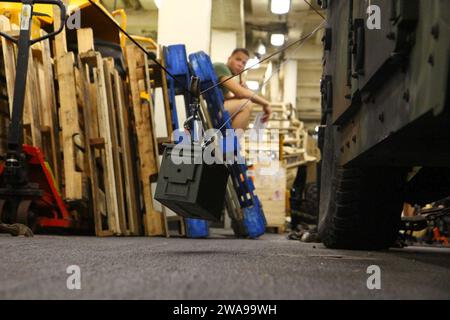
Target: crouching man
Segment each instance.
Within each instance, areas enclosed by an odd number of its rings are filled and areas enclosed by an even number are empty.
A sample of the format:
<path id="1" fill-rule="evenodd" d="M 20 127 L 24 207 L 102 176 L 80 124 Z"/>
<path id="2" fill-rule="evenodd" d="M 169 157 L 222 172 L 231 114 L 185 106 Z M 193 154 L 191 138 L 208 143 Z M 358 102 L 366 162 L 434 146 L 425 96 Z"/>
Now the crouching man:
<path id="1" fill-rule="evenodd" d="M 261 105 L 265 114 L 262 120 L 264 122 L 268 121 L 271 113 L 270 105 L 268 101 L 247 88 L 247 86 L 242 81 L 241 77 L 236 77 L 227 81 L 226 80 L 241 73 L 245 68 L 250 56 L 248 50 L 243 48 L 238 48 L 233 51 L 226 64 L 224 63 L 214 63 L 214 69 L 219 82 L 226 81 L 220 87 L 225 98 L 224 107 L 230 114 L 232 118 L 232 127 L 235 129 L 247 129 L 253 104 Z M 250 102 L 246 103 L 250 98 Z"/>

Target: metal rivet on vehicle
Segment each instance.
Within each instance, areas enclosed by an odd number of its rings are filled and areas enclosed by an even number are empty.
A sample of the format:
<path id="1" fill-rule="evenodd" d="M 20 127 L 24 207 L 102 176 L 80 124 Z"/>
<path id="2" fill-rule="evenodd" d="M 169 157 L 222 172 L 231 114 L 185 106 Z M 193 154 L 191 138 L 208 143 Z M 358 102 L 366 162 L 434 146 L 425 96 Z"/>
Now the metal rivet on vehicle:
<path id="1" fill-rule="evenodd" d="M 432 66 L 434 66 L 434 57 L 431 53 L 428 59 L 428 63 Z"/>
<path id="2" fill-rule="evenodd" d="M 436 41 L 439 37 L 440 30 L 439 28 L 439 24 L 434 24 L 432 28 L 431 33 Z"/>
<path id="3" fill-rule="evenodd" d="M 391 40 L 395 40 L 396 38 L 396 34 L 393 32 L 391 32 L 386 35 L 387 39 Z"/>
<path id="4" fill-rule="evenodd" d="M 403 96 L 403 99 L 407 102 L 409 102 L 410 98 L 410 94 L 409 90 L 406 90 Z"/>

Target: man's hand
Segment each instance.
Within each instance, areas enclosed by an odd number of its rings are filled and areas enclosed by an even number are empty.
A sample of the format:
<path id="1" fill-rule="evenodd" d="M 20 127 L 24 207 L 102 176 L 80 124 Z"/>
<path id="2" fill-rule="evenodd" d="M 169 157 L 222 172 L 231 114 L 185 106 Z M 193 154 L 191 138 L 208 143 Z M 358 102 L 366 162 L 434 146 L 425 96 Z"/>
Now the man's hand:
<path id="1" fill-rule="evenodd" d="M 247 86 L 246 82 L 240 82 L 240 85 L 246 89 L 249 89 L 248 84 Z"/>
<path id="2" fill-rule="evenodd" d="M 270 118 L 272 111 L 270 105 L 271 104 L 267 104 L 263 105 L 263 110 L 265 114 L 262 118 L 262 120 L 264 123 L 268 121 Z"/>

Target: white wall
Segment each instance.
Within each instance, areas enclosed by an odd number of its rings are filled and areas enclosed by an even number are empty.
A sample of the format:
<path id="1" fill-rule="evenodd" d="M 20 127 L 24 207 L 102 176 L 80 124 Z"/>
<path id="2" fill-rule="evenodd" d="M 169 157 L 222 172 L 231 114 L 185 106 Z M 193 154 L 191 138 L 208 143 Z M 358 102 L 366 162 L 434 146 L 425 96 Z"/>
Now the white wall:
<path id="1" fill-rule="evenodd" d="M 226 63 L 233 50 L 237 47 L 237 31 L 227 31 L 223 30 L 213 29 L 211 33 L 211 53 L 210 55 L 213 63 L 217 62 L 221 62 Z"/>
<path id="2" fill-rule="evenodd" d="M 211 0 L 163 0 L 158 15 L 158 43 L 162 45 L 185 44 L 188 54 L 194 52 L 202 50 L 209 54 L 211 34 L 211 19 L 212 5 Z"/>
<path id="3" fill-rule="evenodd" d="M 184 44 L 188 54 L 199 51 L 203 51 L 209 54 L 211 43 L 211 28 L 212 0 L 163 0 L 158 13 L 158 44 L 166 46 L 178 44 Z M 158 136 L 166 136 L 167 131 L 163 112 L 157 112 L 155 115 L 156 131 Z M 183 124 L 186 118 L 184 104 L 181 103 L 182 99 L 181 96 L 177 98 L 177 112 L 180 128 L 183 128 Z M 161 96 L 157 96 L 158 106 L 163 101 Z"/>
<path id="4" fill-rule="evenodd" d="M 297 80 L 298 64 L 298 60 L 289 60 L 284 63 L 284 102 L 289 103 L 293 105 L 294 110 L 296 110 L 297 90 Z"/>
<path id="5" fill-rule="evenodd" d="M 272 64 L 272 72 L 270 80 L 270 101 L 273 102 L 280 102 L 282 93 L 280 90 L 281 90 L 280 85 L 280 78 L 279 65 Z"/>

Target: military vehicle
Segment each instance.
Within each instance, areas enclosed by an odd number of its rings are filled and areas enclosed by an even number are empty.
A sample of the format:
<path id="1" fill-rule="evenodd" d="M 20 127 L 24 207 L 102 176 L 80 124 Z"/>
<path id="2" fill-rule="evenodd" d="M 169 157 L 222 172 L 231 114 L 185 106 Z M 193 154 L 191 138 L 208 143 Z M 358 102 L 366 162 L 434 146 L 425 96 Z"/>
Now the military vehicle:
<path id="1" fill-rule="evenodd" d="M 323 157 L 321 162 L 319 232 L 322 241 L 329 248 L 376 250 L 390 247 L 398 235 L 402 209 L 404 202 L 423 205 L 450 196 L 450 108 L 449 104 L 450 10 L 450 0 L 324 0 L 318 2 L 327 13 L 327 24 L 324 34 L 324 72 L 321 84 L 323 116 L 319 139 Z M 412 175 L 412 168 L 418 174 Z"/>

